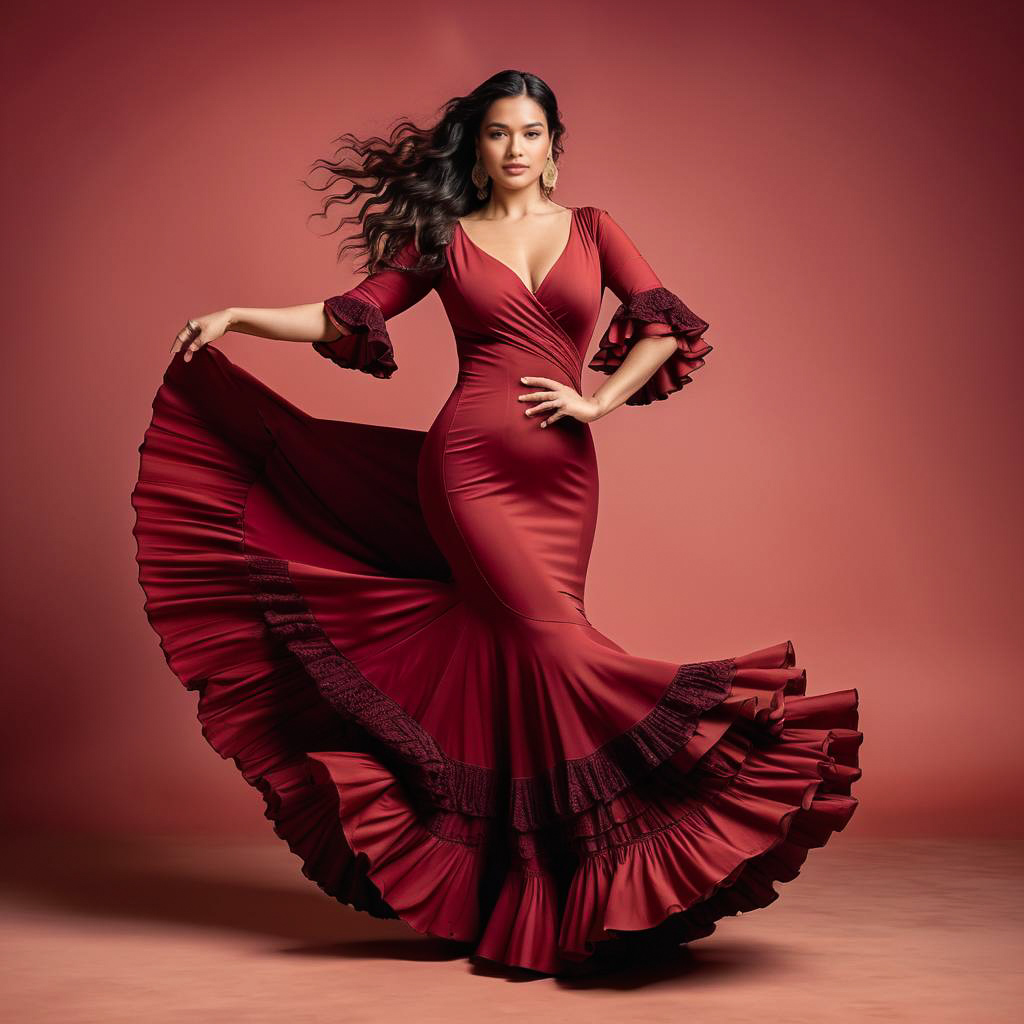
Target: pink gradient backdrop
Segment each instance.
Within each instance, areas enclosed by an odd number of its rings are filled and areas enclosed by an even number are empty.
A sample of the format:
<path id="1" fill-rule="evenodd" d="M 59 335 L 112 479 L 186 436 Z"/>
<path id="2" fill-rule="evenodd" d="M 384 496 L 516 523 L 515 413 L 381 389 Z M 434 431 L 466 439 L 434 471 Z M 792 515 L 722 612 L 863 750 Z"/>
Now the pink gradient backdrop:
<path id="1" fill-rule="evenodd" d="M 1019 710 L 1021 593 L 1020 326 L 1021 227 L 1020 28 L 1007 4 L 518 3 L 508 14 L 522 30 L 495 29 L 504 14 L 475 4 L 389 4 L 386 30 L 373 5 L 305 4 L 59 5 L 18 13 L 3 41 L 6 265 L 4 584 L 5 717 L 3 797 L 7 826 L 40 829 L 267 834 L 259 795 L 205 745 L 194 717 L 194 699 L 169 672 L 141 607 L 129 502 L 142 437 L 174 334 L 186 317 L 233 305 L 276 306 L 319 300 L 354 284 L 352 265 L 334 263 L 338 236 L 305 219 L 320 198 L 298 182 L 340 132 L 381 133 L 401 114 L 425 123 L 440 104 L 505 66 L 535 70 L 555 88 L 569 129 L 556 201 L 610 208 L 669 286 L 712 324 L 713 355 L 684 393 L 651 408 L 622 408 L 594 426 L 601 462 L 602 511 L 587 595 L 592 620 L 630 650 L 668 659 L 712 659 L 792 637 L 812 692 L 858 686 L 862 695 L 863 775 L 852 833 L 863 835 L 1021 835 Z M 235 360 L 311 414 L 426 429 L 454 382 L 456 352 L 435 295 L 391 323 L 401 370 L 389 383 L 332 367 L 306 347 L 230 334 L 219 344 Z"/>

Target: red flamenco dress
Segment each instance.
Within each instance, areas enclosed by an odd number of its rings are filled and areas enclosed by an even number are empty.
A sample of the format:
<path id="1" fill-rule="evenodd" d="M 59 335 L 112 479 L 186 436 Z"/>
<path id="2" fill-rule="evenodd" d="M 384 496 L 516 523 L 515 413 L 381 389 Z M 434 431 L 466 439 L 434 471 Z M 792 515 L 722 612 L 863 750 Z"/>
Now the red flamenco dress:
<path id="1" fill-rule="evenodd" d="M 301 860 L 303 873 L 336 900 L 381 918 L 401 918 L 417 931 L 470 944 L 469 958 L 565 976 L 623 962 L 637 951 L 708 937 L 722 917 L 767 906 L 779 896 L 772 885 L 794 879 L 808 853 L 845 827 L 857 805 L 850 786 L 859 776 L 858 693 L 853 689 L 809 695 L 790 640 L 732 657 L 679 664 L 630 654 L 588 621 L 583 596 L 598 509 L 598 472 L 590 426 L 567 416 L 543 430 L 518 401 L 522 376 L 546 376 L 577 388 L 605 286 L 621 300 L 589 367 L 611 374 L 639 336 L 673 334 L 676 351 L 626 404 L 639 407 L 681 391 L 712 348 L 702 337 L 708 325 L 666 288 L 607 210 L 572 208 L 567 245 L 535 291 L 456 224 L 441 271 L 419 272 L 414 242 L 405 246 L 396 263 L 324 303 L 331 321 L 353 332 L 312 346 L 333 363 L 387 379 L 397 368 L 385 323 L 436 289 L 454 331 L 460 367 L 453 390 L 427 431 L 315 418 L 291 404 L 209 345 L 187 362 L 175 356 L 155 397 L 132 499 L 144 607 L 171 669 L 198 697 L 197 716 L 209 744 L 261 792 L 275 832 Z"/>

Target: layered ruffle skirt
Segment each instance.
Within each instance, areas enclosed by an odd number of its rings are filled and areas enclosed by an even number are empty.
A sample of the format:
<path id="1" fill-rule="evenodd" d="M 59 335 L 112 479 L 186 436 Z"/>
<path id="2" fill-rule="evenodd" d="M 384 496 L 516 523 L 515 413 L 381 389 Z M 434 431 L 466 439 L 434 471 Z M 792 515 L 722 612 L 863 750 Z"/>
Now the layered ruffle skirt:
<path id="1" fill-rule="evenodd" d="M 845 827 L 857 805 L 850 786 L 860 776 L 857 690 L 810 694 L 791 641 L 717 660 L 681 664 L 651 707 L 608 737 L 601 732 L 602 708 L 580 703 L 529 707 L 506 743 L 530 742 L 522 730 L 550 731 L 553 716 L 575 717 L 569 727 L 601 737 L 591 749 L 524 778 L 460 754 L 474 748 L 474 731 L 490 727 L 515 678 L 542 669 L 527 634 L 497 630 L 452 590 L 450 572 L 423 520 L 417 497 L 417 471 L 424 431 L 312 418 L 208 345 L 188 363 L 174 359 L 156 396 L 132 496 L 138 564 L 146 611 L 171 670 L 198 697 L 197 714 L 205 739 L 261 794 L 272 828 L 301 861 L 301 871 L 330 897 L 379 918 L 400 918 L 416 931 L 468 944 L 469 957 L 553 975 L 585 973 L 708 936 L 723 917 L 765 907 L 777 898 L 776 884 L 795 879 L 808 853 Z M 493 683 L 462 694 L 439 683 L 468 668 Z M 587 623 L 595 643 L 622 650 Z"/>

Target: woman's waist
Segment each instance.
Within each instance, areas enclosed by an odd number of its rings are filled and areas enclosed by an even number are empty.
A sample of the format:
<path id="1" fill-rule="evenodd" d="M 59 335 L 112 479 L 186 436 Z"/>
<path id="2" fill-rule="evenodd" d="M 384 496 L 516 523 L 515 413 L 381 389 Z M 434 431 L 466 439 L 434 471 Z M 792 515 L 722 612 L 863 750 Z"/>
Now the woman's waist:
<path id="1" fill-rule="evenodd" d="M 496 394 L 510 387 L 514 387 L 517 394 L 530 389 L 536 390 L 544 385 L 524 385 L 521 378 L 540 378 L 557 382 L 580 391 L 580 377 L 567 371 L 565 367 L 555 362 L 535 357 L 506 359 L 496 363 L 460 362 L 454 389 L 473 395 L 491 393 Z"/>
<path id="2" fill-rule="evenodd" d="M 565 415 L 548 429 L 542 429 L 540 423 L 552 414 L 550 409 L 526 415 L 538 402 L 520 401 L 520 396 L 546 390 L 542 383 L 523 384 L 520 376 L 543 378 L 565 383 L 565 375 L 550 366 L 532 367 L 533 372 L 518 374 L 518 366 L 505 366 L 498 372 L 462 374 L 429 430 L 429 447 L 451 454 L 458 453 L 470 456 L 476 471 L 492 473 L 496 468 L 493 458 L 497 452 L 506 468 L 518 464 L 556 468 L 568 463 L 591 468 L 596 458 L 589 424 Z"/>
<path id="3" fill-rule="evenodd" d="M 567 354 L 559 349 L 553 350 L 526 339 L 522 341 L 490 339 L 487 345 L 475 339 L 472 343 L 458 342 L 459 367 L 456 386 L 468 389 L 485 389 L 503 386 L 506 381 L 518 382 L 521 377 L 544 377 L 580 390 L 582 366 L 581 360 L 567 358 Z"/>

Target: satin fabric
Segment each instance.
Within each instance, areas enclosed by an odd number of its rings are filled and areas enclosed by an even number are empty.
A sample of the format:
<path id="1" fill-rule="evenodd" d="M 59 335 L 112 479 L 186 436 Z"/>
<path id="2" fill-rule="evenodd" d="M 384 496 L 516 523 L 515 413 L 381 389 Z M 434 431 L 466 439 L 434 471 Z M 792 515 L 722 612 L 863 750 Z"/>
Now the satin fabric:
<path id="1" fill-rule="evenodd" d="M 636 952 L 708 936 L 721 917 L 766 905 L 777 897 L 772 882 L 793 879 L 808 851 L 845 826 L 856 806 L 858 693 L 852 689 L 810 696 L 791 641 L 713 660 L 672 662 L 629 653 L 588 620 L 584 593 L 598 510 L 598 472 L 591 427 L 567 416 L 543 430 L 516 396 L 539 389 L 519 378 L 545 376 L 578 389 L 605 287 L 621 299 L 589 365 L 613 373 L 640 336 L 672 333 L 677 349 L 628 404 L 647 405 L 681 391 L 712 349 L 702 337 L 709 325 L 667 289 L 607 210 L 572 208 L 568 242 L 535 291 L 455 224 L 443 270 L 419 273 L 415 245 L 405 245 L 395 265 L 324 301 L 328 319 L 348 332 L 312 347 L 336 365 L 387 379 L 398 369 L 386 322 L 436 290 L 454 333 L 460 366 L 453 390 L 426 432 L 313 418 L 209 346 L 168 368 L 140 452 L 140 475 L 132 495 L 140 577 L 149 617 L 171 668 L 199 696 L 198 713 L 207 741 L 264 795 L 267 818 L 301 860 L 303 872 L 337 900 L 380 917 L 399 917 L 419 931 L 470 943 L 469 956 L 555 975 L 601 970 L 627 961 Z"/>

